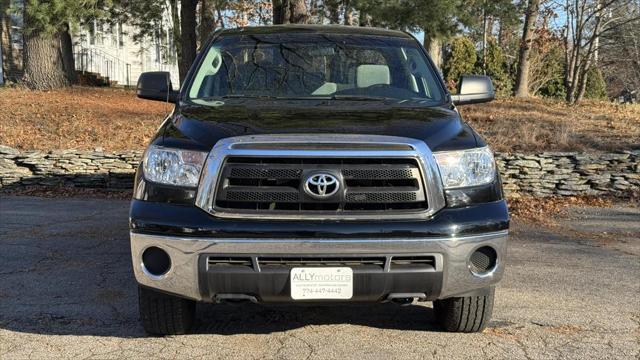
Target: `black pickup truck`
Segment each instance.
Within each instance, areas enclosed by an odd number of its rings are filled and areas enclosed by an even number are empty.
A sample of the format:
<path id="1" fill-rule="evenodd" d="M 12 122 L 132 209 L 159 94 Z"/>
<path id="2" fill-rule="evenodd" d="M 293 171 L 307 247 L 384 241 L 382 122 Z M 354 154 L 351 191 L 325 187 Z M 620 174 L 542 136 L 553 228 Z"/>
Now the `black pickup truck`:
<path id="1" fill-rule="evenodd" d="M 419 42 L 408 33 L 381 29 L 334 26 L 287 25 L 218 30 L 203 47 L 179 91 L 173 91 L 167 72 L 142 73 L 136 93 L 141 98 L 176 103 L 173 111 L 165 120 L 148 147 L 137 172 L 130 212 L 130 236 L 133 267 L 139 287 L 139 312 L 146 331 L 153 334 L 187 333 L 194 322 L 195 302 L 239 302 L 313 304 L 432 301 L 439 322 L 446 331 L 474 332 L 482 330 L 491 318 L 495 286 L 504 272 L 509 218 L 493 154 L 481 137 L 462 119 L 455 106 L 492 100 L 495 94 L 489 77 L 462 76 L 455 95 L 449 93 L 441 77 Z"/>

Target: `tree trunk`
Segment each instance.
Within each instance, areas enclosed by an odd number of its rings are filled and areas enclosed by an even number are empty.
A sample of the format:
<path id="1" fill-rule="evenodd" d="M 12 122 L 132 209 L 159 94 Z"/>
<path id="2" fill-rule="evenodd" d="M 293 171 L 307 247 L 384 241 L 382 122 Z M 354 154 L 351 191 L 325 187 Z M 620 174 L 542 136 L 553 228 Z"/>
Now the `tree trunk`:
<path id="1" fill-rule="evenodd" d="M 345 8 L 344 23 L 346 25 L 350 25 L 350 26 L 355 24 L 355 20 L 353 15 L 353 8 L 349 0 L 345 0 L 344 3 Z"/>
<path id="2" fill-rule="evenodd" d="M 438 38 L 432 37 L 425 33 L 424 42 L 424 46 L 432 60 L 438 69 L 440 69 L 442 65 L 443 61 L 442 50 L 442 41 Z"/>
<path id="3" fill-rule="evenodd" d="M 179 72 L 180 70 L 180 59 L 182 58 L 181 37 L 181 27 L 180 14 L 178 4 L 178 0 L 168 0 L 171 20 L 171 34 L 175 50 L 175 55 L 178 61 Z M 141 50 L 139 51 L 144 51 L 141 43 Z"/>
<path id="4" fill-rule="evenodd" d="M 305 0 L 289 0 L 290 6 L 290 23 L 303 24 L 307 23 L 308 19 L 308 14 Z"/>
<path id="5" fill-rule="evenodd" d="M 585 15 L 584 6 L 577 12 L 576 21 L 576 25 L 573 30 L 576 35 L 572 45 L 573 50 L 572 55 L 572 61 L 567 63 L 567 70 L 572 72 L 571 81 L 567 86 L 566 102 L 573 104 L 580 102 L 584 96 L 586 87 L 588 72 L 592 66 L 595 54 L 599 45 L 597 41 L 600 35 L 602 19 L 599 15 L 605 3 L 601 0 L 597 4 L 595 23 L 590 30 L 589 18 L 595 13 Z M 584 49 L 585 44 L 589 45 Z M 590 36 L 587 31 L 591 31 Z M 585 43 L 583 39 L 587 39 Z"/>
<path id="6" fill-rule="evenodd" d="M 328 10 L 329 14 L 329 19 L 331 24 L 339 24 L 340 22 L 340 7 L 341 1 L 339 0 L 327 0 L 326 2 L 325 0 L 325 5 Z"/>
<path id="7" fill-rule="evenodd" d="M 519 58 L 516 79 L 516 84 L 514 92 L 514 96 L 524 98 L 529 97 L 528 85 L 529 69 L 529 55 L 531 51 L 535 24 L 538 16 L 540 0 L 529 0 L 524 24 L 522 40 L 520 45 Z"/>
<path id="8" fill-rule="evenodd" d="M 179 74 L 180 82 L 183 82 L 190 68 L 196 57 L 197 51 L 197 46 L 196 27 L 197 23 L 196 18 L 196 8 L 198 0 L 181 0 L 180 17 L 181 41 L 181 56 L 179 60 Z"/>
<path id="9" fill-rule="evenodd" d="M 371 27 L 373 21 L 372 16 L 366 13 L 361 11 L 359 15 L 359 26 L 366 27 Z"/>
<path id="10" fill-rule="evenodd" d="M 585 69 L 581 75 L 580 76 L 578 82 L 578 89 L 574 101 L 575 104 L 579 103 L 584 97 L 586 90 L 587 81 L 588 77 L 588 73 L 589 69 Z"/>
<path id="11" fill-rule="evenodd" d="M 285 6 L 284 2 L 286 2 L 286 0 L 272 0 L 273 22 L 274 25 L 279 24 L 284 24 L 287 17 L 285 13 Z"/>
<path id="12" fill-rule="evenodd" d="M 65 24 L 63 28 L 60 32 L 60 42 L 61 54 L 64 68 L 68 81 L 73 84 L 76 83 L 77 77 L 75 66 L 75 61 L 73 51 L 73 42 L 69 30 L 70 28 L 68 24 Z"/>
<path id="13" fill-rule="evenodd" d="M 272 0 L 273 14 L 273 24 L 287 24 L 291 23 L 298 24 L 303 24 L 307 22 L 309 17 L 306 5 L 305 0 Z"/>
<path id="14" fill-rule="evenodd" d="M 200 10 L 199 40 L 200 45 L 205 44 L 209 37 L 216 27 L 216 19 L 215 12 L 216 14 L 215 2 L 212 0 L 202 0 Z"/>
<path id="15" fill-rule="evenodd" d="M 24 35 L 25 42 L 24 47 L 24 82 L 29 89 L 40 90 L 46 90 L 67 87 L 71 85 L 66 73 L 61 51 L 61 43 L 59 34 L 53 35 L 47 35 L 33 30 L 31 33 Z"/>
<path id="16" fill-rule="evenodd" d="M 5 12 L 9 5 L 9 0 L 0 0 L 0 62 L 2 66 L 2 71 L 3 76 L 9 78 L 9 74 L 11 70 L 11 66 L 10 62 L 13 62 L 13 54 L 10 42 L 10 31 L 11 25 L 9 16 Z M 0 83 L 4 81 L 4 79 L 0 79 Z"/>
<path id="17" fill-rule="evenodd" d="M 482 52 L 482 65 L 483 75 L 486 75 L 486 64 L 487 42 L 487 16 L 484 7 L 482 12 L 483 14 L 483 31 Z"/>

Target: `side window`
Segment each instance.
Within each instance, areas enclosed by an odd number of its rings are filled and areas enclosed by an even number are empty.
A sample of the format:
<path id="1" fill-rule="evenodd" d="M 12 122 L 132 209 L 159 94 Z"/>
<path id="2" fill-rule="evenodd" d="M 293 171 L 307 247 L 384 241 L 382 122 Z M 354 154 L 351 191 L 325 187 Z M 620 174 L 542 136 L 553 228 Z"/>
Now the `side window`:
<path id="1" fill-rule="evenodd" d="M 426 64 L 423 54 L 421 54 L 417 48 L 402 48 L 404 56 L 406 56 L 407 67 L 410 74 L 412 90 L 428 98 L 433 98 L 434 91 L 429 87 L 436 83 L 432 73 Z"/>
<path id="2" fill-rule="evenodd" d="M 194 98 L 212 95 L 212 91 L 208 87 L 212 86 L 216 75 L 222 66 L 222 55 L 220 49 L 216 47 L 211 47 L 204 59 L 200 69 L 194 79 L 189 95 L 192 98 Z"/>

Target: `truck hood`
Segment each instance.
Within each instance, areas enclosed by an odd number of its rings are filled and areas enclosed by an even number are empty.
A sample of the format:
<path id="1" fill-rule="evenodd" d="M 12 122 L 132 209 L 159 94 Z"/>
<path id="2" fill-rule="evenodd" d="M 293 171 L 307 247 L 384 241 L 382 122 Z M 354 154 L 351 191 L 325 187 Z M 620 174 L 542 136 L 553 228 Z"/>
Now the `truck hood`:
<path id="1" fill-rule="evenodd" d="M 190 147 L 209 149 L 220 139 L 237 136 L 263 134 L 369 134 L 408 137 L 425 141 L 432 150 L 447 150 L 468 148 L 477 146 L 477 140 L 473 131 L 461 121 L 459 114 L 455 110 L 428 106 L 419 102 L 321 100 L 274 100 L 231 99 L 223 101 L 212 101 L 201 104 L 180 104 L 176 109 L 171 119 L 165 126 L 161 139 L 157 137 L 156 142 L 161 142 L 166 146 L 190 143 Z"/>

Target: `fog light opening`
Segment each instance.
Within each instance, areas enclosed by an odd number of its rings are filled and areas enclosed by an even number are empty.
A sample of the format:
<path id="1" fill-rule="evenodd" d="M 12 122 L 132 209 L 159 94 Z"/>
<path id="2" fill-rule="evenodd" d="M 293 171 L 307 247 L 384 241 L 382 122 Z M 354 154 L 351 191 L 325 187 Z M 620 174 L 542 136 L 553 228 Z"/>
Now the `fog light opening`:
<path id="1" fill-rule="evenodd" d="M 489 274 L 495 269 L 497 261 L 497 255 L 496 250 L 489 246 L 483 246 L 474 251 L 471 256 L 469 260 L 469 268 L 474 275 L 479 276 L 484 276 Z"/>
<path id="2" fill-rule="evenodd" d="M 166 274 L 169 270 L 171 266 L 171 261 L 170 257 L 167 252 L 157 247 L 153 246 L 146 249 L 142 254 L 142 267 L 145 273 L 149 276 L 153 278 L 157 278 L 161 277 Z"/>

